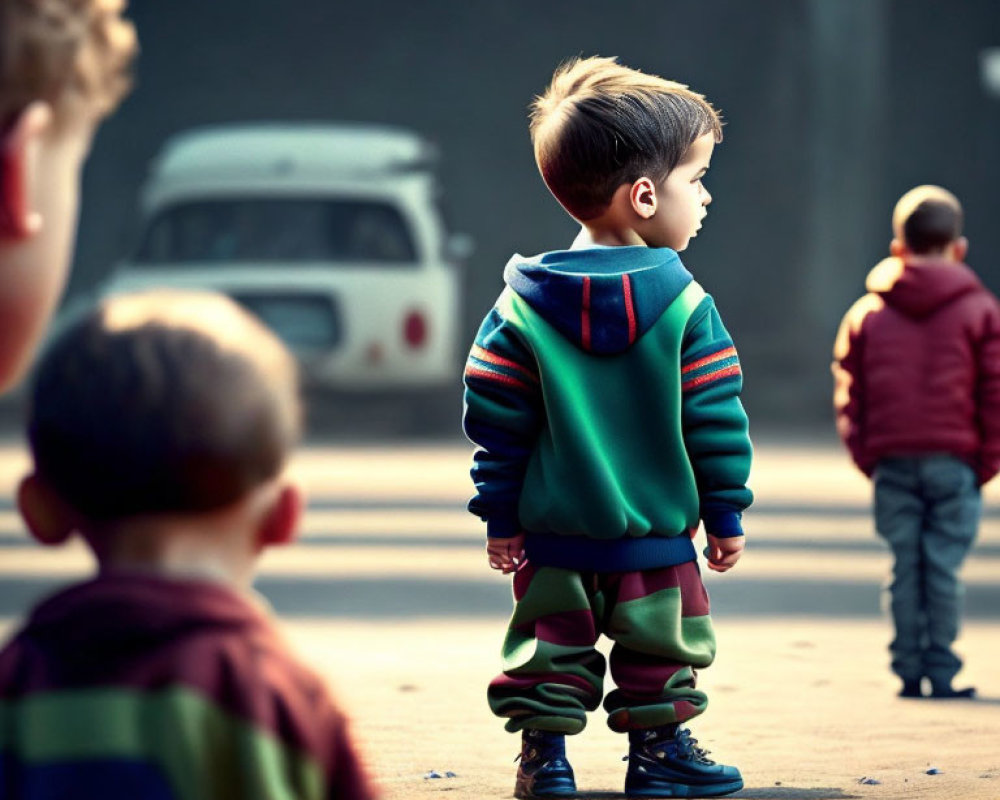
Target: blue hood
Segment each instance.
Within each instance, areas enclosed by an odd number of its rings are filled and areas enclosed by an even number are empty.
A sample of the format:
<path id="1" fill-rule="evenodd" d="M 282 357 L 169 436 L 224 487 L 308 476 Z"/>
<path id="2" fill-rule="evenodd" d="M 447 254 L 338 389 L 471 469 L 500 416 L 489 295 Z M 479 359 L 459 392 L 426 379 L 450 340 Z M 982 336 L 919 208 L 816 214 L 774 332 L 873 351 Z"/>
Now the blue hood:
<path id="1" fill-rule="evenodd" d="M 532 257 L 514 255 L 505 267 L 504 279 L 508 286 L 563 335 L 581 349 L 600 355 L 610 355 L 625 351 L 649 329 L 693 278 L 673 249 L 640 246 L 600 247 L 555 251 Z"/>

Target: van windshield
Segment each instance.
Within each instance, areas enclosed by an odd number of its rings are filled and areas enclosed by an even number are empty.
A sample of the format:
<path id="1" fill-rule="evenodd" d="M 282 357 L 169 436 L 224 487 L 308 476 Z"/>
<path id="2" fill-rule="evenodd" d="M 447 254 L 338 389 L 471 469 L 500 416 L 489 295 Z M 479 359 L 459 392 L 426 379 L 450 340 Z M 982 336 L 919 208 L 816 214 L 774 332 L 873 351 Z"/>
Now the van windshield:
<path id="1" fill-rule="evenodd" d="M 390 204 L 376 201 L 315 198 L 224 198 L 181 203 L 163 210 L 148 225 L 136 257 L 137 265 L 197 262 L 248 262 L 300 261 L 416 263 L 416 253 L 411 233 L 400 211 Z"/>

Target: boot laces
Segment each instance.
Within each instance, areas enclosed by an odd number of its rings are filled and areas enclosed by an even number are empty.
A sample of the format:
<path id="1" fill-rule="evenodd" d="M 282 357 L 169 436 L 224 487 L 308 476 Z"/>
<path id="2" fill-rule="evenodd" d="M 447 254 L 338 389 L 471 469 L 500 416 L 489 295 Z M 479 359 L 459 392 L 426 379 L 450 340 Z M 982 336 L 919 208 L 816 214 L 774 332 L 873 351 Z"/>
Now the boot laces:
<path id="1" fill-rule="evenodd" d="M 679 729 L 674 740 L 666 743 L 667 751 L 673 750 L 672 755 L 682 759 L 695 761 L 707 765 L 716 763 L 707 757 L 710 751 L 698 746 L 698 740 L 693 737 L 689 729 Z"/>
<path id="2" fill-rule="evenodd" d="M 514 763 L 519 761 L 532 763 L 536 761 L 543 765 L 550 762 L 565 758 L 564 748 L 557 744 L 542 741 L 537 743 L 533 742 L 528 747 L 523 747 L 521 751 L 515 756 Z"/>
<path id="3" fill-rule="evenodd" d="M 693 737 L 689 729 L 679 729 L 673 737 L 665 739 L 647 741 L 644 745 L 649 755 L 659 760 L 668 757 L 672 759 L 688 760 L 707 765 L 713 765 L 717 762 L 707 757 L 711 751 L 698 746 L 698 740 Z M 628 762 L 629 756 L 625 755 L 622 760 Z"/>

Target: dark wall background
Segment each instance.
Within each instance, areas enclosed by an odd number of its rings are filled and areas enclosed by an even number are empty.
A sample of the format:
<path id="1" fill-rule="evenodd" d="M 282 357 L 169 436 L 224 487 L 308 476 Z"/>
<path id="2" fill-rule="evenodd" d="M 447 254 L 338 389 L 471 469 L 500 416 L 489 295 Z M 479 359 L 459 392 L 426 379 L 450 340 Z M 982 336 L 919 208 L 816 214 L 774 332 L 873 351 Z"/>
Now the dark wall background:
<path id="1" fill-rule="evenodd" d="M 993 0 L 700 0 L 680 1 L 508 0 L 370 0 L 364 3 L 317 0 L 253 3 L 237 0 L 133 0 L 132 12 L 142 43 L 135 91 L 99 134 L 85 177 L 78 253 L 71 294 L 91 288 L 130 247 L 135 233 L 135 200 L 147 163 L 166 137 L 190 126 L 241 120 L 359 120 L 399 124 L 419 130 L 441 145 L 446 203 L 454 229 L 472 234 L 478 246 L 467 268 L 465 326 L 468 338 L 500 289 L 500 270 L 512 251 L 525 253 L 565 246 L 576 228 L 551 199 L 533 167 L 525 109 L 560 60 L 575 54 L 615 55 L 628 65 L 688 83 L 721 107 L 727 120 L 725 142 L 716 152 L 708 183 L 715 200 L 703 232 L 683 256 L 687 265 L 716 298 L 741 351 L 747 376 L 745 401 L 758 425 L 829 424 L 829 349 L 841 314 L 861 291 L 866 271 L 887 252 L 891 206 L 902 192 L 918 183 L 937 182 L 952 188 L 966 203 L 971 263 L 994 289 L 1000 288 L 1000 230 L 994 221 L 1000 180 L 1000 100 L 985 93 L 979 75 L 980 50 L 1000 44 L 1000 4 Z"/>

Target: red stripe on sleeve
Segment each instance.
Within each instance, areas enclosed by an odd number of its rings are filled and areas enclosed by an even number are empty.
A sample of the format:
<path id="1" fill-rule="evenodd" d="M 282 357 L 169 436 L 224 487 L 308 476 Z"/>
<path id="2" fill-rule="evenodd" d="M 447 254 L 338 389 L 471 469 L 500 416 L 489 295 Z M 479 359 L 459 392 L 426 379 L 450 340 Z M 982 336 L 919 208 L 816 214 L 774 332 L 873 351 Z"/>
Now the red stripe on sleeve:
<path id="1" fill-rule="evenodd" d="M 734 365 L 732 366 L 698 376 L 687 381 L 682 384 L 682 390 L 687 390 L 695 388 L 711 381 L 718 380 L 730 376 L 740 374 L 740 365 Z"/>
<path id="2" fill-rule="evenodd" d="M 487 350 L 477 345 L 473 345 L 471 355 L 475 358 L 482 361 L 515 370 L 525 378 L 536 383 L 538 379 L 536 375 L 523 365 L 512 360 L 498 355 Z"/>
<path id="3" fill-rule="evenodd" d="M 731 357 L 736 355 L 736 348 L 731 346 L 714 354 L 702 358 L 683 367 L 681 371 L 683 374 L 699 368 L 706 365 L 723 359 Z"/>
<path id="4" fill-rule="evenodd" d="M 526 390 L 530 390 L 529 385 L 515 377 L 506 374 L 470 366 L 465 369 L 465 377 L 479 378 Z"/>

